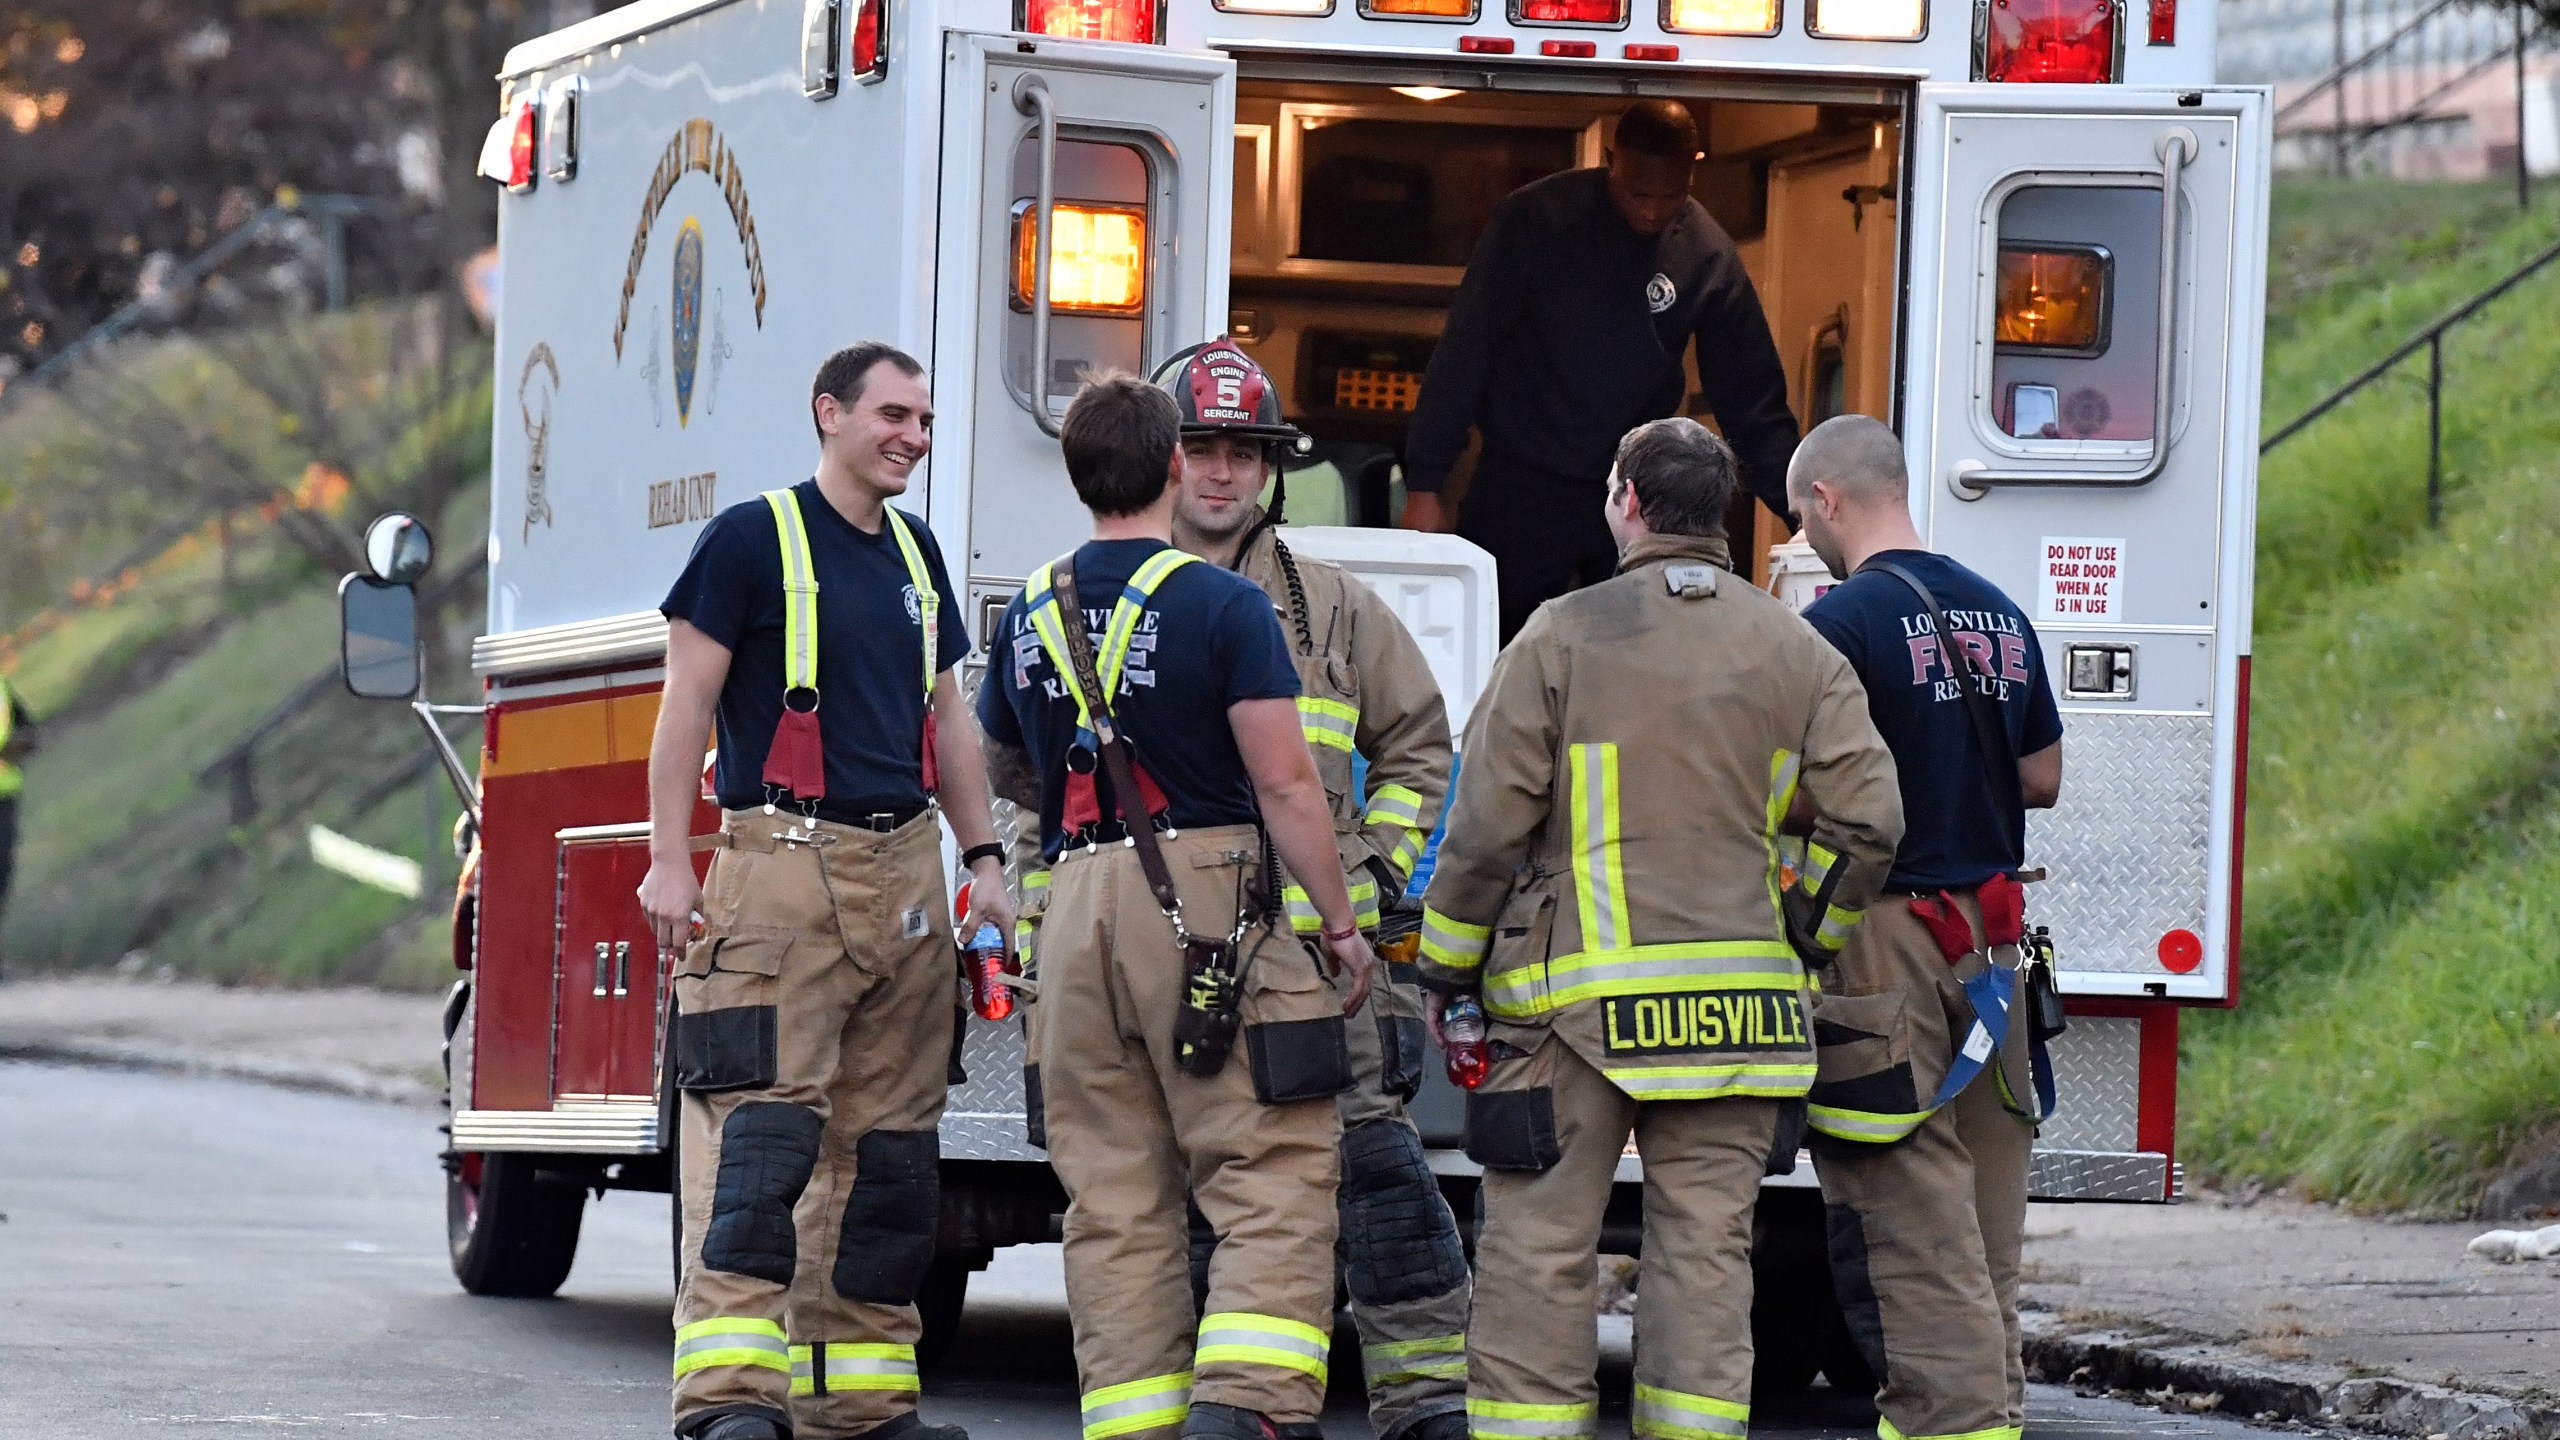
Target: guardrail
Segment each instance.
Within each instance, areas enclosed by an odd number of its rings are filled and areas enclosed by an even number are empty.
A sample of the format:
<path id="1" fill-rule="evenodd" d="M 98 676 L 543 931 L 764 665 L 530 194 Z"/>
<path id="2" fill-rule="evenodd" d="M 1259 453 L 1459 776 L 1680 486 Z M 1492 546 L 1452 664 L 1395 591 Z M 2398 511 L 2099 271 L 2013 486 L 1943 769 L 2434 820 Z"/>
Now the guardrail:
<path id="1" fill-rule="evenodd" d="M 2409 340 L 2263 439 L 2258 452 L 2262 457 L 2377 380 L 2422 348 L 2428 352 L 2428 378 L 2429 450 L 2427 484 L 2428 525 L 2438 525 L 2441 520 L 2443 335 L 2560 258 L 2560 243 L 2554 244 L 2415 334 Z"/>

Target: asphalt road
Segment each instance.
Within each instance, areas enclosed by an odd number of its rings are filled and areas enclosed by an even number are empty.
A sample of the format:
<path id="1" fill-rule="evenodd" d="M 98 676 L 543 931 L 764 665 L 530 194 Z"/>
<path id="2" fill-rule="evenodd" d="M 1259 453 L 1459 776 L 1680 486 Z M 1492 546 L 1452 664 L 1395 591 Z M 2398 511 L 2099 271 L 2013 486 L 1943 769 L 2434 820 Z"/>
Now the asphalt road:
<path id="1" fill-rule="evenodd" d="M 6 1062 L 0 1077 L 0 1433 L 77 1440 L 266 1434 L 539 1437 L 664 1436 L 669 1334 L 665 1199 L 618 1192 L 589 1207 L 577 1267 L 557 1300 L 475 1300 L 456 1289 L 446 1263 L 434 1112 L 231 1081 Z M 1074 1380 L 1054 1246 L 1008 1251 L 974 1288 L 955 1363 L 928 1383 L 927 1417 L 966 1424 L 978 1440 L 1076 1440 Z M 2040 1386 L 2033 1396 L 2030 1440 L 2244 1440 L 2265 1434 L 2217 1417 L 2186 1418 Z M 1817 1390 L 1813 1401 L 1763 1409 L 1755 1435 L 1806 1439 L 1872 1435 L 1872 1410 Z M 1628 1379 L 1625 1320 L 1604 1318 L 1604 1426 L 1622 1435 Z M 1333 1440 L 1367 1436 L 1352 1365 L 1326 1419 Z"/>

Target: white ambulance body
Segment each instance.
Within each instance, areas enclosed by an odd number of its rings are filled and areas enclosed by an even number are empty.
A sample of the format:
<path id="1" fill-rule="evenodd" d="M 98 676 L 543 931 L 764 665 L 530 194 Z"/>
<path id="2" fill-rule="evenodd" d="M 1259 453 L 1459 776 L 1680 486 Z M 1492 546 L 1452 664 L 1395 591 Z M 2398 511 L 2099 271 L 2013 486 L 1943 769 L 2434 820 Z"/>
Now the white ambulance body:
<path id="1" fill-rule="evenodd" d="M 929 365 L 939 414 L 929 466 L 905 503 L 938 533 L 978 639 L 1027 572 L 1085 533 L 1051 433 L 1083 367 L 1147 370 L 1180 347 L 1229 331 L 1269 370 L 1301 426 L 1356 453 L 1394 452 L 1462 268 L 1494 203 L 1539 175 L 1601 161 L 1608 122 L 1634 97 L 1686 101 L 1706 136 L 1696 193 L 1739 243 L 1776 333 L 1800 422 L 1860 410 L 1905 436 L 1922 533 L 2008 590 L 2038 623 L 2068 730 L 2065 800 L 2032 821 L 2030 919 L 2053 927 L 2074 1018 L 2055 1048 L 2063 1106 L 2041 1135 L 2033 1186 L 2044 1199 L 2168 1200 L 2179 1191 L 2173 1148 L 2177 1007 L 2233 1001 L 2269 135 L 2264 92 L 2214 87 L 2210 0 L 1848 0 L 1452 0 L 1448 0 L 642 0 L 516 50 L 491 160 L 515 170 L 500 216 L 499 386 L 487 633 L 474 655 L 490 707 L 471 1002 L 458 1035 L 452 1168 L 466 1189 L 495 1157 L 608 1185 L 664 1186 L 663 995 L 630 891 L 645 865 L 645 753 L 664 636 L 655 608 L 712 513 L 809 473 L 808 384 L 820 359 L 855 338 L 889 339 Z M 1464 715 L 1494 651 L 1489 559 L 1460 540 L 1385 530 L 1396 494 L 1385 466 L 1344 462 L 1290 490 L 1307 548 L 1341 556 L 1399 603 Z M 1047 1237 L 1058 1194 L 1022 1127 L 1019 1028 L 973 1020 L 944 1133 L 947 1256 Z M 1444 1179 L 1465 1190 L 1452 1092 L 1420 1107 Z M 1762 579 L 1781 528 L 1763 512 L 1746 552 Z M 496 1223 L 495 1196 L 463 1195 L 456 1214 Z"/>

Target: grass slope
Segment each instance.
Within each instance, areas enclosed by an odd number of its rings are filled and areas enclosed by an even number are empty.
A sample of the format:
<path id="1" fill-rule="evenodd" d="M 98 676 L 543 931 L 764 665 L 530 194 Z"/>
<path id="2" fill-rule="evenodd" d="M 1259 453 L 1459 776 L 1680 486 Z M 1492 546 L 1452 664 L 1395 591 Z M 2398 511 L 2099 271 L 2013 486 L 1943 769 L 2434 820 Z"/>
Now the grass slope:
<path id="1" fill-rule="evenodd" d="M 2424 356 L 2269 456 L 2261 481 L 2243 1006 L 2189 1017 L 2181 1146 L 2205 1173 L 2282 1182 L 2365 1208 L 2467 1211 L 2489 1176 L 2560 1117 L 2559 916 L 2541 903 L 2560 871 L 2560 551 L 2560 408 L 2549 403 L 2560 357 L 2560 268 L 2538 277 L 2453 334 L 2445 349 L 2446 524 L 2426 528 Z M 2554 239 L 2552 209 L 2521 217 L 2498 188 L 2325 183 L 2287 186 L 2276 211 L 2266 413 L 2277 424 Z"/>

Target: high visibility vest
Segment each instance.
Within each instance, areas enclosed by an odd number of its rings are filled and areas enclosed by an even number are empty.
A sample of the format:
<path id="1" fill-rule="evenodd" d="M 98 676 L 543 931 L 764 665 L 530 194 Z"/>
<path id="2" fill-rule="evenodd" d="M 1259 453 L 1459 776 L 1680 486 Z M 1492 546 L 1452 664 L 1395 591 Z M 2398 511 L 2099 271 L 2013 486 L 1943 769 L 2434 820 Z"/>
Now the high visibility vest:
<path id="1" fill-rule="evenodd" d="M 4 752 L 13 737 L 16 718 L 16 709 L 14 698 L 5 681 L 0 679 L 0 752 Z M 17 766 L 4 759 L 0 759 L 0 799 L 8 799 L 18 794 L 23 788 L 23 774 Z"/>
<path id="2" fill-rule="evenodd" d="M 778 726 L 773 750 L 782 751 L 795 724 L 805 731 L 808 743 L 816 743 L 815 714 L 819 705 L 818 668 L 818 585 L 804 516 L 795 490 L 784 489 L 761 494 L 776 518 L 782 566 L 784 613 L 784 715 Z M 929 797 L 938 789 L 932 697 L 937 675 L 939 594 L 919 546 L 898 510 L 883 504 L 883 521 L 896 541 L 919 606 L 922 694 L 925 702 L 922 748 L 923 788 Z M 803 801 L 815 801 L 823 794 L 823 759 L 820 755 L 813 788 L 794 790 Z M 793 697 L 804 692 L 808 695 L 808 710 L 794 709 Z M 769 758 L 766 784 L 777 784 L 774 767 Z"/>

